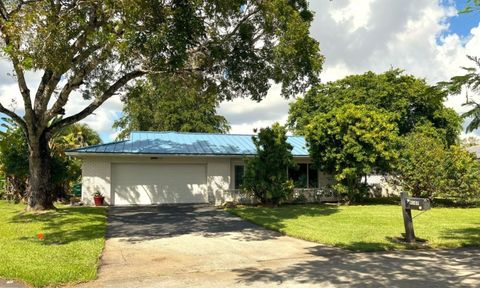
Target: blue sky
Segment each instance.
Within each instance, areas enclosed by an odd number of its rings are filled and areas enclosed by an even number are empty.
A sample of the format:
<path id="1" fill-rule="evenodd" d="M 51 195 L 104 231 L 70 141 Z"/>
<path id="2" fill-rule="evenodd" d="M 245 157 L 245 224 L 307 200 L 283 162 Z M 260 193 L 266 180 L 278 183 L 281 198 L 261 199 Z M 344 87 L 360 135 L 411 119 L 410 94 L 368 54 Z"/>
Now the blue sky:
<path id="1" fill-rule="evenodd" d="M 478 26 L 480 15 L 479 17 L 479 13 L 469 13 L 465 14 L 462 14 L 455 16 L 449 18 L 448 21 L 450 25 L 450 32 L 455 33 L 463 37 L 468 37 L 470 34 L 470 30 L 474 27 Z M 456 0 L 455 3 L 456 8 L 459 10 L 463 9 L 466 5 L 467 0 Z"/>

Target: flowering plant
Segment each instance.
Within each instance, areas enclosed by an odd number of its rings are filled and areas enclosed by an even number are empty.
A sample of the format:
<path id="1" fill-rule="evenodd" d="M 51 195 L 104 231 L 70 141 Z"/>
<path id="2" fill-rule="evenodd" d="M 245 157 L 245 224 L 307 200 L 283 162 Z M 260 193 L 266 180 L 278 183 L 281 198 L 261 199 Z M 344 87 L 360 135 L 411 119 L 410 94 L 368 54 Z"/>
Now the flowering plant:
<path id="1" fill-rule="evenodd" d="M 94 198 L 98 198 L 97 197 L 99 198 L 104 196 L 98 191 L 97 191 L 92 194 Z"/>

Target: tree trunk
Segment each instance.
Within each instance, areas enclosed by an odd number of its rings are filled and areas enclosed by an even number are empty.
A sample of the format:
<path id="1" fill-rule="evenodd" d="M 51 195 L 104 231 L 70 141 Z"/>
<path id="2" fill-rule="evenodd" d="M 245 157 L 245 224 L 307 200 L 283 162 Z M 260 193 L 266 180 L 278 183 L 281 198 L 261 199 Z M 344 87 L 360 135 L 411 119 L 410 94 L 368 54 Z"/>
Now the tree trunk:
<path id="1" fill-rule="evenodd" d="M 44 210 L 55 209 L 53 202 L 54 201 L 52 180 L 51 159 L 50 150 L 48 144 L 48 140 L 44 132 L 38 137 L 29 137 L 29 172 L 30 176 L 29 179 L 28 202 L 27 210 Z"/>

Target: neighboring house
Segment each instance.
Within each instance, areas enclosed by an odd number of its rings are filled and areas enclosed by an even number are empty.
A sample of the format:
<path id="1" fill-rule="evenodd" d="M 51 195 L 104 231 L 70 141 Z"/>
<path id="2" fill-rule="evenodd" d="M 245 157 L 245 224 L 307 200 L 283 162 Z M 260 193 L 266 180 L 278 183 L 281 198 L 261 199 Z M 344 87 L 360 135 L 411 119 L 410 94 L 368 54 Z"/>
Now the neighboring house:
<path id="1" fill-rule="evenodd" d="M 475 154 L 476 158 L 480 160 L 480 146 L 471 146 L 466 148 L 467 150 L 468 151 Z"/>
<path id="2" fill-rule="evenodd" d="M 388 175 L 374 175 L 376 174 L 367 176 L 367 183 L 370 187 L 370 196 L 378 198 L 381 197 L 386 197 L 399 196 L 401 191 L 402 191 L 402 187 L 394 183 L 396 182 L 394 176 Z"/>
<path id="3" fill-rule="evenodd" d="M 67 155 L 82 158 L 82 201 L 87 204 L 92 204 L 92 194 L 97 190 L 105 196 L 105 201 L 110 205 L 120 206 L 125 205 L 142 205 L 184 203 L 213 203 L 220 205 L 231 200 L 232 190 L 240 188 L 244 171 L 244 157 L 254 156 L 257 151 L 250 135 L 162 132 L 132 132 L 128 140 L 121 141 L 69 150 Z M 332 182 L 332 178 L 317 171 L 311 164 L 304 137 L 290 136 L 287 141 L 293 146 L 292 154 L 298 165 L 297 170 L 289 170 L 289 177 L 295 181 L 297 187 L 308 188 L 316 188 L 326 186 Z"/>

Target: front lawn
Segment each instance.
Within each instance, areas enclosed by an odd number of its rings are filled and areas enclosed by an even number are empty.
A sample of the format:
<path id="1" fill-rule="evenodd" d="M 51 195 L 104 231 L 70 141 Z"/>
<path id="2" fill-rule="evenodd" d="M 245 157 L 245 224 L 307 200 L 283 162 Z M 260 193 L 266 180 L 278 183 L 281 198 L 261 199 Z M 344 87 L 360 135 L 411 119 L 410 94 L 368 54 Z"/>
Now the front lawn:
<path id="1" fill-rule="evenodd" d="M 399 243 L 397 239 L 404 231 L 403 220 L 400 206 L 392 205 L 338 206 L 316 205 L 293 205 L 276 208 L 250 207 L 241 207 L 227 210 L 232 213 L 252 222 L 287 235 L 307 240 L 357 251 L 374 251 L 409 248 Z M 480 246 L 480 208 L 434 208 L 414 218 L 415 235 L 428 241 L 427 247 L 434 248 L 452 248 L 466 246 Z M 413 216 L 417 215 L 420 211 L 413 211 Z"/>
<path id="2" fill-rule="evenodd" d="M 56 285 L 63 283 L 87 281 L 96 278 L 98 261 L 104 246 L 104 237 L 106 229 L 106 209 L 91 207 L 70 207 L 60 206 L 58 210 L 35 214 L 24 212 L 25 205 L 10 204 L 4 201 L 0 201 L 0 278 L 23 280 L 27 283 L 35 286 Z M 38 232 L 44 235 L 43 241 L 37 238 Z"/>

